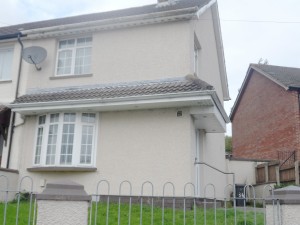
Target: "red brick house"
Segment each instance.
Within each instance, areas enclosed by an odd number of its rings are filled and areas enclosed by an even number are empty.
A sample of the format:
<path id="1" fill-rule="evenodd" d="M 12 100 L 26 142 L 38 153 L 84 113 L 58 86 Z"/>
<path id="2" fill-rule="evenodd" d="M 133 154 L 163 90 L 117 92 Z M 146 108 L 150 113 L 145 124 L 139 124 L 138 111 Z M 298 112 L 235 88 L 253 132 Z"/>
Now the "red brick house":
<path id="1" fill-rule="evenodd" d="M 257 64 L 250 64 L 250 65 L 236 101 L 231 112 L 230 118 L 232 122 L 233 150 L 233 157 L 238 158 L 273 160 L 283 160 L 295 151 L 295 156 L 299 161 L 300 141 L 299 100 L 300 86 L 300 68 L 293 68 L 269 65 Z"/>

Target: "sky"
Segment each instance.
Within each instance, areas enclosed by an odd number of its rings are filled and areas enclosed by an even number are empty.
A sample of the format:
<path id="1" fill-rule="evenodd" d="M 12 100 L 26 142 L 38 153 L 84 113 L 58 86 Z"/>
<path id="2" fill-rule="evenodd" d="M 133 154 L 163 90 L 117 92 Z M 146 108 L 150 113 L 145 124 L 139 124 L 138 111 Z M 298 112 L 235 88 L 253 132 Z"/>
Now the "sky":
<path id="1" fill-rule="evenodd" d="M 300 0 L 218 0 L 220 18 L 226 65 L 230 96 L 232 100 L 225 103 L 225 108 L 228 115 L 229 115 L 250 63 L 258 63 L 259 59 L 267 60 L 269 64 L 274 65 L 293 67 L 300 67 Z M 156 3 L 156 0 L 67 0 L 62 1 L 60 0 L 7 0 L 1 4 L 0 11 L 0 26 L 6 26 L 15 24 L 56 18 L 82 14 L 106 11 Z M 231 127 L 229 123 L 227 127 L 227 134 L 231 136 Z"/>

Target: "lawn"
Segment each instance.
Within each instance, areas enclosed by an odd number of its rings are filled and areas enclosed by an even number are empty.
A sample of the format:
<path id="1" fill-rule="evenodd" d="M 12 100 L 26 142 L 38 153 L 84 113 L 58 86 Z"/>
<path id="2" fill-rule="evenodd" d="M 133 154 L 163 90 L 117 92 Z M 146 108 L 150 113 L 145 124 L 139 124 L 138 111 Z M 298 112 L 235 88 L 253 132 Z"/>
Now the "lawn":
<path id="1" fill-rule="evenodd" d="M 187 210 L 185 216 L 183 210 L 176 209 L 175 212 L 171 209 L 164 209 L 164 214 L 160 207 L 154 207 L 152 213 L 152 208 L 149 206 L 143 206 L 142 221 L 144 225 L 151 225 L 152 216 L 153 214 L 153 225 L 162 225 L 162 217 L 164 217 L 164 225 L 170 225 L 174 224 L 179 225 L 184 225 L 184 216 L 186 219 L 186 225 L 194 225 L 194 217 L 196 217 L 196 224 L 204 224 L 204 208 L 196 208 L 196 215 L 194 210 Z M 108 222 L 109 225 L 117 225 L 119 219 L 120 225 L 129 225 L 129 204 L 122 204 L 120 207 L 120 217 L 118 219 L 119 205 L 115 203 L 110 203 L 108 213 L 109 213 Z M 20 202 L 18 225 L 28 225 L 29 206 L 30 206 L 28 202 Z M 16 217 L 17 203 L 9 203 L 7 209 L 6 224 L 11 225 L 16 224 Z M 141 216 L 140 211 L 140 205 L 136 204 L 132 204 L 131 208 L 130 221 L 130 225 L 140 225 L 140 220 Z M 100 204 L 98 204 L 97 225 L 106 225 L 107 206 L 104 202 Z M 206 225 L 215 225 L 215 214 L 213 209 L 207 209 L 206 216 Z M 221 225 L 225 225 L 225 218 L 224 209 L 217 209 L 216 218 L 216 224 Z M 227 214 L 226 218 L 227 225 L 234 225 L 234 211 L 232 208 L 227 210 Z M 239 210 L 237 212 L 237 225 L 244 225 L 244 212 Z M 251 225 L 254 224 L 254 212 L 247 212 L 247 225 Z M 257 213 L 257 225 L 263 225 L 264 223 L 263 213 Z M 0 204 L 0 225 L 3 221 L 4 204 Z M 93 203 L 92 218 L 92 224 L 94 225 L 95 219 L 95 211 L 96 205 Z M 173 223 L 174 219 L 176 223 Z"/>

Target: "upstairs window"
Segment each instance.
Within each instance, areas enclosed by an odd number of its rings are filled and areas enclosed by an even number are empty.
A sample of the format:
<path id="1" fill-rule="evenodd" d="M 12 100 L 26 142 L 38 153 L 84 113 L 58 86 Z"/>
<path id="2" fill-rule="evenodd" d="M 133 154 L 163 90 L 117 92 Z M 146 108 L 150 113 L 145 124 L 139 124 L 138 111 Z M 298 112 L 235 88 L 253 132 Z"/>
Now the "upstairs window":
<path id="1" fill-rule="evenodd" d="M 57 57 L 57 62 L 56 75 L 59 76 L 72 75 L 91 74 L 91 64 L 92 42 L 92 37 L 83 37 L 81 38 L 63 40 L 59 41 Z"/>
<path id="2" fill-rule="evenodd" d="M 42 166 L 62 166 L 60 167 L 71 166 L 77 167 L 84 166 L 93 166 L 94 162 L 95 143 L 96 121 L 96 114 L 92 113 L 54 113 L 50 114 L 44 115 L 38 117 L 37 134 L 35 149 L 34 164 Z"/>
<path id="3" fill-rule="evenodd" d="M 11 75 L 12 70 L 13 52 L 13 48 L 0 48 L 0 81 L 2 81 L 11 80 L 12 78 L 12 73 Z"/>

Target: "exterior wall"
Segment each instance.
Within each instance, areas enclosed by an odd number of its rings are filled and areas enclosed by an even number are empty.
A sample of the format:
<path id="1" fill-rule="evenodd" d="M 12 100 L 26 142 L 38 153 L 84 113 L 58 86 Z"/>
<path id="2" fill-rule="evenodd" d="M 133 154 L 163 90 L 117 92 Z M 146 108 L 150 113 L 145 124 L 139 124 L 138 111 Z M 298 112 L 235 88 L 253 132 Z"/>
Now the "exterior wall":
<path id="1" fill-rule="evenodd" d="M 189 73 L 189 53 L 189 22 L 178 22 L 172 23 L 131 28 L 99 32 L 93 34 L 92 61 L 92 73 L 91 77 L 71 77 L 65 76 L 64 79 L 55 77 L 55 69 L 57 53 L 57 44 L 60 39 L 46 39 L 31 41 L 25 41 L 25 46 L 37 45 L 46 48 L 48 54 L 46 60 L 41 64 L 42 70 L 38 72 L 34 66 L 26 63 L 23 64 L 22 83 L 22 93 L 26 93 L 26 89 L 35 88 L 45 88 L 83 85 L 124 82 L 159 79 L 171 77 L 183 77 Z"/>
<path id="2" fill-rule="evenodd" d="M 199 78 L 205 81 L 213 86 L 217 92 L 218 96 L 221 101 L 223 100 L 223 94 L 221 81 L 218 60 L 216 41 L 215 34 L 213 27 L 213 19 L 211 9 L 208 9 L 201 17 L 199 20 L 192 20 L 191 23 L 192 30 L 191 28 L 190 54 L 190 58 L 191 58 L 190 62 L 191 72 L 193 72 L 194 65 L 193 60 L 194 54 L 193 56 L 194 44 L 194 36 L 196 36 L 200 44 L 199 57 Z"/>
<path id="3" fill-rule="evenodd" d="M 236 184 L 242 184 L 253 185 L 256 183 L 255 170 L 256 165 L 257 167 L 258 162 L 248 161 L 242 161 L 226 159 L 226 161 L 227 171 L 235 173 L 235 180 Z M 231 181 L 232 183 L 232 180 L 228 180 Z"/>
<path id="4" fill-rule="evenodd" d="M 226 173 L 226 168 L 224 156 L 225 155 L 225 151 L 224 134 L 220 133 L 221 134 L 213 133 L 206 133 L 204 139 L 204 144 L 203 153 L 201 154 L 202 160 L 200 160 Z M 219 172 L 207 167 L 203 165 L 199 168 L 201 168 L 201 174 L 202 178 L 200 182 L 201 182 L 201 196 L 204 196 L 204 190 L 206 185 L 212 183 L 215 187 L 216 191 L 215 193 L 217 198 L 221 199 L 220 198 L 224 197 L 224 189 L 227 184 L 227 176 Z M 213 197 L 213 192 L 211 187 L 207 187 L 207 191 L 206 196 L 209 197 Z"/>
<path id="5" fill-rule="evenodd" d="M 126 111 L 122 112 L 110 112 L 100 113 L 98 136 L 98 146 L 96 154 L 96 162 L 97 172 L 28 172 L 27 169 L 33 166 L 34 147 L 36 131 L 36 117 L 32 116 L 27 118 L 23 129 L 26 130 L 26 137 L 21 138 L 22 151 L 20 151 L 19 162 L 12 166 L 19 168 L 20 178 L 27 175 L 32 176 L 35 182 L 34 190 L 40 191 L 44 182 L 59 180 L 67 178 L 81 184 L 84 184 L 88 193 L 95 193 L 98 181 L 105 179 L 109 181 L 111 185 L 111 194 L 119 194 L 119 184 L 126 179 L 132 183 L 134 194 L 140 194 L 142 182 L 149 180 L 154 183 L 155 195 L 162 195 L 162 189 L 165 182 L 173 182 L 176 188 L 176 192 L 179 196 L 183 194 L 183 188 L 185 183 L 194 181 L 191 170 L 194 160 L 190 153 L 191 140 L 192 132 L 190 124 L 191 119 L 188 109 L 183 109 L 183 117 L 177 117 L 176 113 L 177 109 L 163 109 L 161 110 Z"/>
<path id="6" fill-rule="evenodd" d="M 288 91 L 256 72 L 253 72 L 243 94 L 232 121 L 233 149 L 233 156 L 236 158 L 261 159 L 266 159 L 277 160 L 278 158 L 277 151 L 299 151 L 299 112 L 298 93 L 293 91 Z M 300 154 L 297 154 L 299 159 Z"/>

